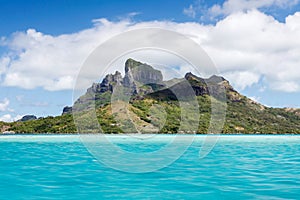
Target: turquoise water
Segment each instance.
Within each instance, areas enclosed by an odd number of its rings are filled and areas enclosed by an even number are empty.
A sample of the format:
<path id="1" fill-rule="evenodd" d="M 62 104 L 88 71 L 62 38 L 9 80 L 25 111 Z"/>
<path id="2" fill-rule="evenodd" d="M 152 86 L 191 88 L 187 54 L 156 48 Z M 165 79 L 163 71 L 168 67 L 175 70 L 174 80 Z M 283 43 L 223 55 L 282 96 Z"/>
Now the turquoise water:
<path id="1" fill-rule="evenodd" d="M 172 164 L 157 171 L 146 173 L 127 173 L 109 168 L 94 158 L 80 141 L 79 136 L 0 136 L 0 143 L 1 154 L 0 159 L 0 199 L 299 199 L 300 191 L 300 136 L 221 136 L 214 148 L 205 158 L 199 160 L 199 150 L 204 140 L 204 136 L 197 136 L 194 142 L 181 157 Z M 128 151 L 133 150 L 143 152 L 158 150 L 165 142 L 148 142 L 148 140 L 138 140 L 131 138 L 124 140 L 124 136 L 109 136 L 114 137 L 120 147 Z M 164 138 L 168 136 L 158 136 Z"/>

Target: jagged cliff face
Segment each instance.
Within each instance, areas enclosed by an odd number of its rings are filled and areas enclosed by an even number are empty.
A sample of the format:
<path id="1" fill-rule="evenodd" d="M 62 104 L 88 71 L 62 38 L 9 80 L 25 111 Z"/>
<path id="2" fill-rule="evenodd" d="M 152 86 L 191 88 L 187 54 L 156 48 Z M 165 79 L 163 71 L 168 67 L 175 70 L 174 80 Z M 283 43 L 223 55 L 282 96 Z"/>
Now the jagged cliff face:
<path id="1" fill-rule="evenodd" d="M 162 74 L 159 70 L 155 70 L 154 68 L 149 65 L 138 62 L 132 59 L 128 59 L 125 64 L 125 74 L 124 79 L 122 76 L 120 72 L 116 71 L 115 74 L 110 74 L 106 75 L 106 76 L 101 83 L 94 83 L 89 89 L 88 87 L 87 93 L 98 93 L 113 92 L 114 88 L 118 86 L 122 86 L 127 88 L 131 88 L 134 94 L 138 94 L 140 89 L 139 85 L 140 86 L 147 84 L 157 84 L 162 82 L 163 78 Z"/>
<path id="2" fill-rule="evenodd" d="M 181 109 L 178 102 L 184 102 L 188 104 L 196 99 L 199 104 L 199 111 L 200 115 L 198 133 L 207 133 L 208 128 L 210 121 L 212 101 L 217 102 L 218 106 L 226 102 L 226 121 L 223 129 L 223 133 L 281 133 L 285 132 L 294 133 L 300 133 L 299 114 L 299 110 L 278 109 L 268 108 L 242 95 L 235 90 L 225 78 L 214 75 L 208 78 L 201 78 L 191 73 L 187 73 L 183 78 L 164 81 L 161 72 L 146 64 L 128 58 L 125 64 L 125 73 L 124 77 L 118 72 L 106 76 L 101 83 L 95 83 L 87 90 L 86 94 L 79 98 L 75 104 L 79 111 L 95 107 L 99 122 L 105 133 L 133 133 L 137 132 L 142 133 L 178 133 L 178 129 L 181 121 Z M 127 98 L 117 98 L 117 104 L 113 101 L 115 96 L 120 90 Z M 184 133 L 193 133 L 189 126 L 183 126 Z M 192 114 L 187 116 L 191 121 L 195 120 Z"/>
<path id="3" fill-rule="evenodd" d="M 175 95 L 172 91 L 182 91 L 183 93 L 189 89 L 185 87 L 192 87 L 196 96 L 210 95 L 224 100 L 224 97 L 231 101 L 240 101 L 245 97 L 234 90 L 227 80 L 222 77 L 214 75 L 207 79 L 200 78 L 190 72 L 185 75 L 183 79 L 177 79 L 167 81 L 163 81 L 163 76 L 161 71 L 155 69 L 151 66 L 147 64 L 136 61 L 132 59 L 128 59 L 125 64 L 125 75 L 123 78 L 120 72 L 116 71 L 115 74 L 108 74 L 101 83 L 94 83 L 91 87 L 87 89 L 87 93 L 81 97 L 75 103 L 84 105 L 79 108 L 90 108 L 89 102 L 96 101 L 96 106 L 98 107 L 109 102 L 109 95 L 113 93 L 115 88 L 120 87 L 126 88 L 128 96 L 136 96 L 133 98 L 140 99 L 146 96 L 161 99 L 177 99 Z M 190 85 L 185 84 L 186 80 Z M 224 96 L 224 91 L 225 89 L 226 96 Z M 72 109 L 68 108 L 68 112 Z"/>
<path id="4" fill-rule="evenodd" d="M 128 96 L 136 95 L 141 96 L 153 92 L 153 88 L 158 88 L 154 87 L 163 83 L 163 77 L 161 71 L 155 69 L 150 65 L 139 62 L 132 59 L 128 59 L 125 64 L 125 75 L 123 78 L 120 72 L 116 71 L 115 74 L 109 74 L 103 79 L 101 83 L 95 83 L 89 88 L 87 90 L 86 94 L 79 98 L 74 104 L 80 104 L 84 105 L 79 107 L 81 108 L 85 107 L 90 109 L 89 102 L 91 101 L 95 101 L 99 100 L 97 106 L 101 106 L 109 101 L 108 96 L 110 94 L 118 87 L 126 88 Z M 64 112 L 64 114 L 68 113 L 71 109 L 66 107 Z M 152 87 L 150 85 L 156 85 Z"/>
<path id="5" fill-rule="evenodd" d="M 159 70 L 155 70 L 152 66 L 138 62 L 132 59 L 128 59 L 125 64 L 125 71 L 124 84 L 128 86 L 133 83 L 137 83 L 137 82 L 144 85 L 145 84 L 161 83 L 163 80 L 163 78 L 162 74 Z"/>
<path id="6" fill-rule="evenodd" d="M 88 128 L 87 132 L 93 125 L 89 119 L 91 109 L 96 109 L 96 115 L 102 130 L 106 133 L 178 133 L 181 120 L 182 120 L 180 102 L 191 104 L 190 97 L 198 101 L 200 117 L 197 133 L 207 133 L 211 115 L 212 101 L 223 105 L 225 99 L 227 102 L 226 121 L 222 133 L 300 133 L 300 110 L 289 108 L 282 109 L 278 108 L 268 108 L 242 95 L 235 90 L 225 78 L 215 75 L 206 79 L 198 77 L 191 73 L 187 73 L 183 78 L 164 81 L 161 72 L 146 64 L 130 59 L 125 63 L 125 71 L 124 78 L 119 71 L 105 76 L 101 83 L 95 83 L 88 89 L 86 93 L 77 100 L 72 107 L 65 107 L 62 116 L 38 119 L 26 122 L 26 126 L 22 125 L 23 121 L 10 124 L 0 123 L 0 130 L 10 130 L 19 133 L 26 132 L 37 133 L 54 132 L 52 133 L 76 132 L 78 127 L 75 126 L 71 113 L 74 111 L 79 111 L 76 116 L 83 117 L 84 121 L 84 125 Z M 191 132 L 189 123 L 182 127 L 183 133 L 194 133 L 195 129 Z M 196 116 L 188 113 L 185 118 L 194 122 Z M 115 94 L 117 94 L 116 103 L 114 100 Z M 178 99 L 178 97 L 184 97 L 184 99 Z M 123 94 L 118 96 L 119 92 Z"/>
<path id="7" fill-rule="evenodd" d="M 113 92 L 113 88 L 118 85 L 122 85 L 123 81 L 123 80 L 122 76 L 120 72 L 116 71 L 115 74 L 110 74 L 106 75 L 106 76 L 101 83 L 93 83 L 93 84 L 89 89 L 88 87 L 87 93 L 98 93 Z"/>

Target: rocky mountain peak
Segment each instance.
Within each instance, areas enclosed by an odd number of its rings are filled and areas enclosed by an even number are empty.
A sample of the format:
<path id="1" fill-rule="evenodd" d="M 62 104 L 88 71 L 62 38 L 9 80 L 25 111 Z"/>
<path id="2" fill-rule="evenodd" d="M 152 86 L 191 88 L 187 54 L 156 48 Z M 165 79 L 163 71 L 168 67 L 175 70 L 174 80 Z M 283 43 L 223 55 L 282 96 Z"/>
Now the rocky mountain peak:
<path id="1" fill-rule="evenodd" d="M 72 114 L 72 107 L 70 106 L 65 106 L 63 109 L 62 115 L 71 114 Z"/>
<path id="2" fill-rule="evenodd" d="M 211 95 L 217 98 L 223 98 L 222 93 L 225 88 L 227 99 L 234 101 L 242 101 L 243 96 L 233 89 L 233 88 L 226 79 L 220 76 L 214 75 L 208 78 L 202 78 L 197 76 L 190 72 L 185 75 L 184 79 L 173 79 L 168 81 L 163 81 L 162 72 L 145 63 L 140 62 L 129 58 L 125 63 L 125 74 L 124 79 L 119 71 L 117 71 L 113 74 L 107 74 L 101 83 L 94 83 L 87 91 L 87 93 L 78 99 L 77 103 L 89 105 L 91 101 L 98 101 L 97 105 L 100 106 L 109 101 L 109 96 L 118 86 L 123 87 L 122 91 L 126 92 L 126 96 L 135 96 L 132 98 L 141 99 L 146 95 L 149 95 L 153 97 L 157 97 L 161 99 L 177 99 L 172 97 L 172 93 L 170 88 L 177 89 L 174 91 L 181 91 L 183 92 L 187 90 L 183 80 L 187 80 L 195 92 L 196 96 Z"/>
<path id="3" fill-rule="evenodd" d="M 196 80 L 194 81 L 199 81 L 204 83 L 204 79 L 201 78 L 195 75 L 191 72 L 190 72 L 186 73 L 186 74 L 184 78 L 189 81 Z"/>
<path id="4" fill-rule="evenodd" d="M 129 70 L 135 68 L 137 66 L 142 65 L 144 64 L 131 58 L 130 58 L 126 60 L 125 65 L 125 73 L 128 73 Z"/>
<path id="5" fill-rule="evenodd" d="M 104 79 L 103 79 L 101 83 L 93 83 L 91 87 L 86 91 L 89 93 L 103 93 L 107 91 L 113 91 L 113 87 L 117 85 L 121 85 L 123 83 L 123 79 L 121 73 L 118 71 L 116 71 L 115 74 L 110 74 L 106 75 Z"/>
<path id="6" fill-rule="evenodd" d="M 209 82 L 220 83 L 224 81 L 227 81 L 224 77 L 215 75 L 213 75 L 206 80 Z"/>
<path id="7" fill-rule="evenodd" d="M 17 121 L 25 122 L 26 121 L 35 120 L 38 118 L 34 115 L 27 115 L 23 116 L 20 120 Z"/>
<path id="8" fill-rule="evenodd" d="M 187 74 L 186 72 L 185 79 L 188 80 L 194 80 L 207 83 L 220 83 L 226 81 L 228 82 L 225 78 L 221 76 L 213 75 L 211 77 L 204 79 L 205 78 L 201 78 L 197 76 L 190 72 L 188 72 Z"/>
<path id="9" fill-rule="evenodd" d="M 125 72 L 124 83 L 127 85 L 129 85 L 133 83 L 133 82 L 137 82 L 142 84 L 159 83 L 163 81 L 163 77 L 161 71 L 155 69 L 151 66 L 147 64 L 136 61 L 130 58 L 126 61 L 125 66 Z"/>

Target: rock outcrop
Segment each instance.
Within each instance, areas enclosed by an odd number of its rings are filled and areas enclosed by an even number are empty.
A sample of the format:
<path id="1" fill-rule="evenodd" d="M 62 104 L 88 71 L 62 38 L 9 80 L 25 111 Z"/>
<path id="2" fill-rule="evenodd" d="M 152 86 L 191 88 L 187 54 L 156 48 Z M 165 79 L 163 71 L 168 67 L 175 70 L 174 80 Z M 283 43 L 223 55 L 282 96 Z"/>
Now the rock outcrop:
<path id="1" fill-rule="evenodd" d="M 70 106 L 66 106 L 63 108 L 63 112 L 62 115 L 68 114 L 72 114 L 72 107 Z"/>
<path id="2" fill-rule="evenodd" d="M 86 94 L 81 97 L 74 103 L 84 105 L 75 107 L 82 109 L 82 107 L 91 108 L 92 106 L 88 103 L 94 101 L 98 101 L 98 104 L 95 106 L 100 106 L 108 102 L 107 95 L 104 94 L 111 94 L 116 87 L 124 88 L 125 95 L 130 96 L 135 95 L 139 95 L 141 96 L 153 92 L 153 89 L 150 85 L 154 86 L 163 82 L 163 77 L 161 71 L 155 69 L 151 66 L 134 60 L 130 58 L 126 61 L 125 66 L 125 74 L 124 79 L 120 72 L 116 70 L 115 74 L 109 74 L 105 76 L 101 83 L 93 83 L 91 87 L 87 89 Z M 67 109 L 62 113 L 65 114 L 70 113 L 71 107 L 64 107 Z"/>
<path id="3" fill-rule="evenodd" d="M 137 82 L 141 84 L 148 84 L 159 83 L 163 81 L 163 77 L 161 71 L 155 69 L 151 66 L 150 65 L 139 62 L 132 59 L 128 59 L 125 64 L 125 70 L 124 85 L 126 86 L 130 86 L 134 83 L 137 84 Z"/>
<path id="4" fill-rule="evenodd" d="M 190 72 L 185 75 L 183 79 L 176 79 L 167 81 L 163 81 L 163 76 L 161 71 L 155 69 L 151 66 L 147 64 L 139 62 L 129 58 L 125 63 L 125 73 L 124 78 L 118 70 L 113 74 L 107 74 L 101 83 L 95 83 L 89 88 L 87 90 L 86 94 L 82 96 L 75 102 L 77 110 L 87 109 L 95 107 L 100 107 L 110 102 L 111 101 L 110 96 L 114 91 L 115 89 L 119 89 L 116 93 L 120 92 L 124 96 L 131 97 L 134 99 L 142 99 L 147 95 L 157 99 L 165 99 L 176 100 L 179 95 L 182 98 L 188 98 L 196 96 L 210 95 L 220 100 L 226 100 L 225 98 L 233 102 L 239 102 L 245 97 L 237 92 L 226 79 L 220 76 L 214 75 L 208 78 L 201 78 L 195 75 Z M 73 108 L 65 106 L 63 114 L 71 113 Z M 193 89 L 191 93 L 190 87 Z M 174 93 L 176 91 L 176 96 Z"/>
<path id="5" fill-rule="evenodd" d="M 236 91 L 224 77 L 214 75 L 208 78 L 201 78 L 191 73 L 187 73 L 184 77 L 176 79 L 176 78 L 163 82 L 162 73 L 149 65 L 130 59 L 128 59 L 125 65 L 125 73 L 124 78 L 118 71 L 113 74 L 109 74 L 99 83 L 95 83 L 74 103 L 73 107 L 66 106 L 63 110 L 63 116 L 53 117 L 48 117 L 36 119 L 35 115 L 26 115 L 19 121 L 30 121 L 24 123 L 20 122 L 6 123 L 0 121 L 0 131 L 7 133 L 75 133 L 79 131 L 82 133 L 99 133 L 97 132 L 112 133 L 198 133 L 200 134 L 214 133 L 210 131 L 210 125 L 214 127 L 218 126 L 217 122 L 225 119 L 223 129 L 215 133 L 251 133 L 256 134 L 295 133 L 300 134 L 300 109 L 288 108 L 273 108 L 264 106 L 244 96 Z M 191 122 L 197 122 L 199 118 L 199 124 L 195 129 L 191 129 Z M 182 105 L 186 105 L 191 108 L 184 111 Z M 199 109 L 199 116 L 194 113 L 195 109 Z M 74 123 L 82 122 L 81 126 L 77 127 Z M 94 122 L 96 116 L 99 124 Z M 66 115 L 71 113 L 75 116 Z M 99 125 L 101 126 L 101 131 L 99 131 Z M 214 117 L 215 121 L 210 121 Z"/>
<path id="6" fill-rule="evenodd" d="M 117 71 L 116 70 L 115 74 L 110 74 L 106 75 L 106 76 L 101 83 L 93 83 L 93 85 L 89 88 L 87 89 L 87 93 L 101 93 L 108 92 L 106 91 L 112 92 L 114 87 L 117 85 L 121 85 L 123 83 L 123 79 L 121 73 Z"/>
<path id="7" fill-rule="evenodd" d="M 23 122 L 26 121 L 35 120 L 38 118 L 34 115 L 27 115 L 23 116 L 20 120 L 17 120 Z"/>

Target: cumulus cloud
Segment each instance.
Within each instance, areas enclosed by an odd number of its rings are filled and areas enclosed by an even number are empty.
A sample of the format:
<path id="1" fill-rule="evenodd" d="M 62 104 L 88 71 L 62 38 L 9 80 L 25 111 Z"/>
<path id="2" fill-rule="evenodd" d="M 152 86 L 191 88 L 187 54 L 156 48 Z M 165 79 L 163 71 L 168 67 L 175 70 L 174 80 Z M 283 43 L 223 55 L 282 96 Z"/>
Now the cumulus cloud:
<path id="1" fill-rule="evenodd" d="M 228 15 L 237 12 L 244 11 L 248 11 L 254 9 L 258 9 L 270 7 L 275 7 L 284 8 L 289 7 L 295 5 L 299 3 L 299 0 L 226 0 L 222 5 L 218 4 L 213 5 L 209 10 L 210 14 L 214 16 L 224 15 Z"/>
<path id="2" fill-rule="evenodd" d="M 0 121 L 9 122 L 17 121 L 18 120 L 22 118 L 22 116 L 21 115 L 13 116 L 10 114 L 5 114 L 1 116 L 0 117 Z"/>
<path id="3" fill-rule="evenodd" d="M 0 101 L 0 111 L 7 111 L 9 108 L 8 107 L 10 103 L 9 99 L 6 98 L 2 101 Z"/>
<path id="4" fill-rule="evenodd" d="M 184 8 L 183 13 L 184 14 L 190 17 L 195 18 L 196 16 L 196 11 L 193 5 L 191 4 L 188 8 Z"/>
<path id="5" fill-rule="evenodd" d="M 106 19 L 94 20 L 93 27 L 71 34 L 66 34 L 55 36 L 49 35 L 30 29 L 25 32 L 17 32 L 2 41 L 2 45 L 8 46 L 9 51 L 0 58 L 0 72 L 3 78 L 2 85 L 29 88 L 41 87 L 47 90 L 57 90 L 72 89 L 80 67 L 91 52 L 104 41 L 122 32 L 134 29 L 148 27 L 157 27 L 172 30 L 184 34 L 202 46 L 215 63 L 218 69 L 232 84 L 241 89 L 251 86 L 263 78 L 271 89 L 289 92 L 296 92 L 300 90 L 300 42 L 299 38 L 300 32 L 300 12 L 287 17 L 283 24 L 272 17 L 257 10 L 250 10 L 246 12 L 234 12 L 218 22 L 214 25 L 205 25 L 194 22 L 179 23 L 166 21 L 135 22 L 127 19 L 116 22 L 112 22 Z M 268 1 L 278 5 L 283 5 L 284 1 Z M 176 66 L 175 62 L 170 59 L 169 63 Z M 226 7 L 224 2 L 222 9 Z M 184 69 L 185 65 L 180 67 Z M 225 2 L 233 2 L 229 0 Z"/>
<path id="6" fill-rule="evenodd" d="M 196 0 L 188 7 L 183 9 L 183 14 L 192 18 L 195 18 L 198 14 L 200 17 L 200 21 L 211 22 L 215 22 L 219 20 L 219 19 L 238 12 L 246 12 L 254 9 L 262 11 L 266 11 L 266 10 L 270 11 L 274 10 L 278 11 L 278 9 L 281 10 L 287 9 L 299 4 L 300 0 L 226 0 L 222 3 L 218 3 L 214 4 L 209 8 L 204 0 Z"/>
<path id="7" fill-rule="evenodd" d="M 212 58 L 223 74 L 227 74 L 230 81 L 238 87 L 243 88 L 247 87 L 244 81 L 249 81 L 248 85 L 256 83 L 262 76 L 273 90 L 279 90 L 289 92 L 294 92 L 299 91 L 300 66 L 300 43 L 297 38 L 300 33 L 300 12 L 287 17 L 285 23 L 280 23 L 272 17 L 260 12 L 256 10 L 252 10 L 245 13 L 241 12 L 233 14 L 220 21 L 207 32 L 208 37 L 201 42 L 205 49 Z M 286 84 L 291 82 L 294 84 Z M 250 75 L 247 78 L 246 74 Z"/>
<path id="8" fill-rule="evenodd" d="M 4 74 L 4 79 L 2 84 L 8 86 L 17 86 L 29 89 L 38 87 L 42 87 L 47 90 L 57 90 L 70 89 L 73 87 L 74 79 L 80 67 L 91 52 L 101 43 L 114 35 L 124 31 L 128 24 L 127 20 L 116 23 L 112 23 L 105 19 L 94 20 L 94 27 L 72 34 L 65 34 L 57 36 L 48 35 L 37 31 L 34 29 L 29 29 L 25 32 L 19 32 L 15 33 L 10 37 L 1 42 L 11 50 L 0 58 L 0 73 Z"/>
<path id="9" fill-rule="evenodd" d="M 285 91 L 288 92 L 295 92 L 299 91 L 300 88 L 299 83 L 298 83 L 295 81 L 288 81 L 284 82 L 276 82 L 272 83 L 273 87 L 275 87 L 279 90 Z"/>
<path id="10" fill-rule="evenodd" d="M 258 83 L 259 79 L 260 79 L 260 75 L 259 74 L 247 71 L 241 71 L 243 72 L 235 71 L 237 72 L 233 72 L 225 73 L 224 75 L 227 79 L 231 80 L 235 80 L 233 82 L 233 86 L 238 89 L 241 90 L 246 89 L 244 88 L 249 87 L 256 83 Z"/>

